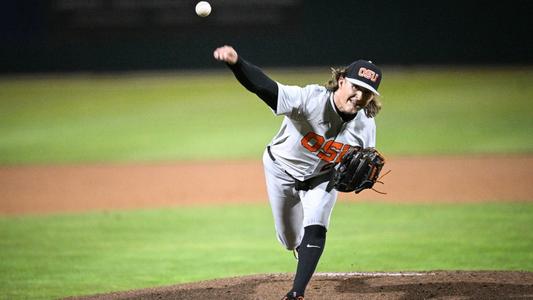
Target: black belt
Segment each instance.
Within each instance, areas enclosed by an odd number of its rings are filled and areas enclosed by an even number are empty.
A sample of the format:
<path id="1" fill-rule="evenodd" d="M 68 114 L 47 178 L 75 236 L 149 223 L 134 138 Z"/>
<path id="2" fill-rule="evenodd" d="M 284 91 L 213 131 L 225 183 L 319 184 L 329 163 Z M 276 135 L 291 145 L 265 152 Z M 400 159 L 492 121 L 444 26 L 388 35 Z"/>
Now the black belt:
<path id="1" fill-rule="evenodd" d="M 303 181 L 301 181 L 297 179 L 285 170 L 284 171 L 285 173 L 292 178 L 295 182 L 295 189 L 298 191 L 302 190 L 303 191 L 308 191 L 310 188 L 310 182 L 309 180 Z M 276 160 L 274 156 L 271 151 L 270 146 L 267 146 L 267 151 L 269 156 L 274 163 Z"/>

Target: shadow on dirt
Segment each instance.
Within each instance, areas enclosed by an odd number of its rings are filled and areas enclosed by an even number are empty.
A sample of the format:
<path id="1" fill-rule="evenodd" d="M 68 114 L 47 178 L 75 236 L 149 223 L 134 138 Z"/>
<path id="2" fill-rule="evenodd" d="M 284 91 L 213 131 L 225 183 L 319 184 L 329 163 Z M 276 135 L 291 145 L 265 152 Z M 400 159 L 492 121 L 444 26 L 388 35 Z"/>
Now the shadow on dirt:
<path id="1" fill-rule="evenodd" d="M 397 284 L 373 286 L 367 282 L 370 278 L 353 278 L 344 280 L 334 289 L 340 294 L 356 294 L 359 299 L 365 299 L 365 294 L 370 295 L 381 295 L 385 297 L 388 295 L 398 295 L 394 299 L 410 300 L 417 299 L 444 298 L 447 299 L 533 299 L 533 283 L 529 284 L 511 284 L 484 282 L 445 282 L 433 283 L 429 282 L 423 283 Z"/>

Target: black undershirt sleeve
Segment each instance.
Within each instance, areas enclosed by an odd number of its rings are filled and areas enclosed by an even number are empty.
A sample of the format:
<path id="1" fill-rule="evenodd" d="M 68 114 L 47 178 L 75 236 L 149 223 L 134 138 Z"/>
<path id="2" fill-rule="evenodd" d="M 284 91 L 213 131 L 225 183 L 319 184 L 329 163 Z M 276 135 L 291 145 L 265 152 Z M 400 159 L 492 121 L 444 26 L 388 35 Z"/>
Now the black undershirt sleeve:
<path id="1" fill-rule="evenodd" d="M 239 57 L 236 63 L 232 65 L 227 64 L 234 74 L 237 79 L 246 89 L 255 94 L 265 102 L 270 107 L 276 112 L 277 107 L 278 89 L 277 83 L 264 74 L 262 70 L 256 66 Z"/>

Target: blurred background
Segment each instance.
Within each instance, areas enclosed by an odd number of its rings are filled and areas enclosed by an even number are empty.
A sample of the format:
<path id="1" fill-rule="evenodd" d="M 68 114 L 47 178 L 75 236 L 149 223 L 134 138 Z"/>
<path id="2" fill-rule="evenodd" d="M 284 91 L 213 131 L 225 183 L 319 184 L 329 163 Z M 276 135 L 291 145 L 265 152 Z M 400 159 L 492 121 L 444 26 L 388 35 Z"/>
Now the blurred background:
<path id="1" fill-rule="evenodd" d="M 277 244 L 260 167 L 261 154 L 278 129 L 282 119 L 273 117 L 271 111 L 238 83 L 229 69 L 212 58 L 212 50 L 224 44 L 234 45 L 241 55 L 265 70 L 273 79 L 289 85 L 322 84 L 330 78 L 329 67 L 346 65 L 358 58 L 371 60 L 382 68 L 384 77 L 380 87 L 384 108 L 376 118 L 378 147 L 394 170 L 385 180 L 386 202 L 354 196 L 336 205 L 328 235 L 328 247 L 319 267 L 319 272 L 454 270 L 505 270 L 533 271 L 533 74 L 532 27 L 533 0 L 484 1 L 396 1 L 212 0 L 212 15 L 202 19 L 194 13 L 195 0 L 4 0 L 0 6 L 0 283 L 0 299 L 51 299 L 250 274 L 294 272 L 294 256 Z M 471 185 L 477 185 L 483 199 L 470 197 Z M 411 171 L 402 174 L 402 167 L 417 166 L 425 172 Z M 209 205 L 189 200 L 198 192 Z M 405 189 L 403 197 L 390 188 L 395 183 Z M 427 199 L 415 199 L 416 193 L 427 191 Z M 245 165 L 257 168 L 241 173 Z M 215 177 L 213 169 L 224 170 Z M 427 164 L 412 163 L 419 158 Z"/>
<path id="2" fill-rule="evenodd" d="M 247 91 L 241 88 L 226 67 L 212 58 L 212 50 L 224 44 L 233 45 L 241 55 L 262 68 L 275 80 L 286 84 L 303 85 L 328 81 L 330 66 L 343 66 L 359 58 L 371 60 L 383 69 L 385 78 L 381 87 L 385 108 L 377 120 L 380 148 L 388 154 L 529 153 L 533 150 L 533 111 L 531 103 L 533 92 L 532 1 L 512 0 L 488 4 L 483 1 L 398 1 L 387 3 L 373 1 L 233 0 L 211 0 L 213 11 L 206 19 L 194 14 L 195 0 L 63 0 L 25 1 L 5 0 L 0 11 L 0 106 L 0 163 L 11 164 L 102 161 L 221 159 L 257 158 L 278 128 L 280 120 L 271 118 L 270 112 Z"/>
<path id="3" fill-rule="evenodd" d="M 195 0 L 62 0 L 24 1 L 5 0 L 0 11 L 0 73 L 21 72 L 139 70 L 177 70 L 195 68 L 213 68 L 217 64 L 209 58 L 213 48 L 224 43 L 235 45 L 243 53 L 260 66 L 314 66 L 345 65 L 357 57 L 366 58 L 382 65 L 458 64 L 465 65 L 520 65 L 533 63 L 532 38 L 531 34 L 533 5 L 529 0 L 498 1 L 490 4 L 485 1 L 396 1 L 389 3 L 377 1 L 357 1 L 249 0 L 212 0 L 213 12 L 208 18 L 199 18 L 194 13 Z"/>

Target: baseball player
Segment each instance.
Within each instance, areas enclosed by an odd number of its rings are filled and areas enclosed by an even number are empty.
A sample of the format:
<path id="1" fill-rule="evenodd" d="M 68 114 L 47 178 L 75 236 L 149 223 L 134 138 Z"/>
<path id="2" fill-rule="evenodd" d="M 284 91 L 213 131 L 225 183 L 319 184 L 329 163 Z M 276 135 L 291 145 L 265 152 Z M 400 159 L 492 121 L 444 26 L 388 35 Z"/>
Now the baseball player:
<path id="1" fill-rule="evenodd" d="M 266 148 L 263 157 L 266 185 L 278 239 L 286 249 L 293 250 L 298 260 L 297 268 L 292 288 L 282 299 L 304 299 L 305 289 L 313 274 L 324 249 L 327 229 L 338 192 L 330 185 L 334 168 L 351 146 L 364 147 L 375 147 L 376 131 L 374 117 L 382 106 L 377 98 L 382 72 L 369 61 L 357 60 L 345 68 L 332 69 L 332 79 L 324 86 L 314 84 L 303 87 L 285 85 L 269 78 L 261 69 L 245 60 L 230 46 L 223 46 L 216 49 L 213 54 L 215 59 L 226 63 L 237 79 L 245 88 L 254 93 L 270 107 L 275 115 L 283 116 L 283 121 L 279 131 Z"/>

